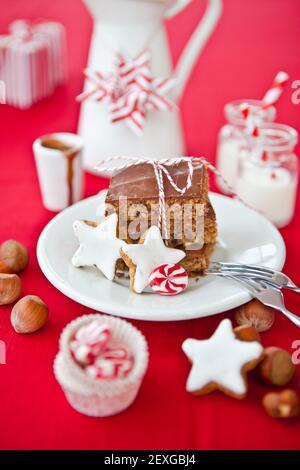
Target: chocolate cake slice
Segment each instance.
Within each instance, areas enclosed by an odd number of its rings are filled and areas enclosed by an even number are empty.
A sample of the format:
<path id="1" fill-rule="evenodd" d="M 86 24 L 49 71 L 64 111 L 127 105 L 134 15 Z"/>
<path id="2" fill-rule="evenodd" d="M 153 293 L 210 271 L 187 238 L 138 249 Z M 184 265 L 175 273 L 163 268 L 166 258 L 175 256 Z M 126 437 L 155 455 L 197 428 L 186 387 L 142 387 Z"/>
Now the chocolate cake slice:
<path id="1" fill-rule="evenodd" d="M 209 199 L 208 190 L 208 176 L 206 166 L 200 163 L 194 163 L 194 169 L 191 187 L 183 194 L 178 193 L 164 173 L 163 180 L 166 204 L 166 216 L 168 233 L 163 235 L 167 246 L 184 250 L 187 256 L 179 263 L 185 268 L 190 276 L 201 275 L 208 265 L 216 242 L 217 228 L 215 213 Z M 158 224 L 159 205 L 158 188 L 153 166 L 143 162 L 142 164 L 130 167 L 112 177 L 106 200 L 106 215 L 116 211 L 119 217 L 118 236 L 128 243 L 138 243 L 144 232 L 152 225 Z M 184 161 L 176 165 L 167 167 L 171 177 L 177 186 L 181 188 L 185 186 L 189 172 L 188 166 Z M 118 269 L 125 269 L 125 265 L 121 261 L 118 265 Z"/>

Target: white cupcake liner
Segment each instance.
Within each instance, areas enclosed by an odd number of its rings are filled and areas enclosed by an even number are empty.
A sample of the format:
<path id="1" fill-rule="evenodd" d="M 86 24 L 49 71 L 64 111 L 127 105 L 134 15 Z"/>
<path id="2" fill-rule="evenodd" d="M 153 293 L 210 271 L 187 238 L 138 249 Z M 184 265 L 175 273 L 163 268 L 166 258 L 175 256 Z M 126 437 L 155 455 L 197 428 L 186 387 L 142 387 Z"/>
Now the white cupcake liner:
<path id="1" fill-rule="evenodd" d="M 107 315 L 97 314 L 92 314 L 80 317 L 68 324 L 63 331 L 60 338 L 60 350 L 54 362 L 54 373 L 63 390 L 70 405 L 78 411 L 89 416 L 100 417 L 108 416 L 116 414 L 124 410 L 132 404 L 139 390 L 143 378 L 147 368 L 149 355 L 147 343 L 143 334 L 127 321 Z M 129 348 L 134 358 L 134 363 L 133 368 L 127 377 L 109 381 L 93 379 L 87 376 L 81 367 L 73 360 L 69 346 L 71 338 L 78 329 L 85 324 L 89 323 L 94 320 L 98 320 L 105 321 L 111 329 L 112 333 L 112 340 L 123 344 Z"/>

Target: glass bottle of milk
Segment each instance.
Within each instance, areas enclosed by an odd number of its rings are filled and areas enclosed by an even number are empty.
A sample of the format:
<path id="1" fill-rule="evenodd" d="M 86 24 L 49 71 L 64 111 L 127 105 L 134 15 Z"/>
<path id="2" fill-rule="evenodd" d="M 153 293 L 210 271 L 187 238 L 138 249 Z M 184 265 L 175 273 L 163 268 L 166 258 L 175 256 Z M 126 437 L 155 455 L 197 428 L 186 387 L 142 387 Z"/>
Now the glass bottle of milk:
<path id="1" fill-rule="evenodd" d="M 246 103 L 248 104 L 253 121 L 258 127 L 264 122 L 271 122 L 275 120 L 276 114 L 276 109 L 272 106 L 266 109 L 262 109 L 262 102 L 258 100 L 247 100 L 236 100 L 225 105 L 224 112 L 227 123 L 221 128 L 218 139 L 216 164 L 219 171 L 232 188 L 235 189 L 237 176 L 239 158 L 248 144 L 248 137 L 246 133 L 246 124 L 240 109 L 241 104 Z M 224 193 L 228 194 L 229 190 L 224 184 L 221 179 L 217 178 L 217 185 Z"/>
<path id="2" fill-rule="evenodd" d="M 298 141 L 298 134 L 296 130 L 286 125 L 272 123 L 268 124 L 264 123 L 260 128 L 260 136 L 256 138 L 252 138 L 245 157 L 240 158 L 236 186 L 236 192 L 243 201 L 252 207 L 261 212 L 272 222 L 279 228 L 286 226 L 292 219 L 294 214 L 297 190 L 299 169 L 298 166 L 298 159 L 295 153 L 295 147 Z"/>

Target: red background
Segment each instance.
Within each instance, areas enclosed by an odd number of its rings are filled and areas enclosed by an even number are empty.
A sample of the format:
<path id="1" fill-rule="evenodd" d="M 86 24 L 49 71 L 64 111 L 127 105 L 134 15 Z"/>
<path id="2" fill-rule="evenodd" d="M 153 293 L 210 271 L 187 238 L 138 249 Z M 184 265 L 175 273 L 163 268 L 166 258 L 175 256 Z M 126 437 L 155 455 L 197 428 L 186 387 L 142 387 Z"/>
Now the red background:
<path id="1" fill-rule="evenodd" d="M 144 333 L 149 341 L 151 356 L 150 366 L 138 398 L 131 408 L 118 416 L 98 420 L 79 415 L 67 403 L 53 375 L 52 366 L 61 330 L 69 321 L 88 310 L 59 293 L 44 277 L 38 266 L 35 253 L 37 240 L 40 232 L 53 215 L 42 207 L 31 147 L 33 140 L 39 135 L 53 131 L 76 131 L 79 108 L 73 98 L 81 91 L 83 82 L 81 71 L 86 64 L 92 21 L 80 0 L 53 0 L 49 2 L 37 0 L 0 0 L 0 31 L 4 32 L 10 21 L 19 18 L 47 17 L 62 21 L 68 32 L 70 77 L 69 84 L 56 90 L 55 95 L 24 112 L 5 106 L 0 106 L 0 241 L 15 237 L 30 249 L 30 265 L 22 275 L 24 294 L 39 294 L 50 306 L 50 321 L 43 331 L 30 336 L 16 335 L 10 324 L 10 307 L 0 307 L 0 338 L 7 344 L 7 365 L 0 365 L 0 447 L 4 449 L 132 449 L 136 448 L 181 449 L 299 449 L 299 423 L 278 422 L 266 416 L 260 404 L 261 396 L 270 389 L 251 380 L 249 395 L 244 401 L 237 401 L 218 393 L 200 398 L 188 395 L 184 389 L 189 367 L 180 347 L 183 340 L 189 336 L 207 338 L 225 315 L 194 321 L 161 324 L 134 322 Z M 205 155 L 213 161 L 217 133 L 223 122 L 223 105 L 233 99 L 246 97 L 261 98 L 278 70 L 286 70 L 293 80 L 300 79 L 300 0 L 224 0 L 224 13 L 216 32 L 198 61 L 182 103 L 182 110 L 188 153 Z M 168 24 L 172 54 L 175 61 L 204 10 L 205 0 L 194 0 L 189 7 Z M 299 210 L 292 223 L 282 231 L 287 247 L 286 272 L 300 285 Z M 264 345 L 278 345 L 290 350 L 293 341 L 300 338 L 299 330 L 278 313 L 275 326 L 263 336 Z M 291 103 L 292 89 L 288 88 L 278 106 L 278 121 L 299 128 L 299 108 Z M 108 183 L 93 176 L 86 176 L 86 196 L 92 195 Z M 289 308 L 300 315 L 299 298 L 287 294 Z M 292 386 L 299 392 L 299 368 Z"/>

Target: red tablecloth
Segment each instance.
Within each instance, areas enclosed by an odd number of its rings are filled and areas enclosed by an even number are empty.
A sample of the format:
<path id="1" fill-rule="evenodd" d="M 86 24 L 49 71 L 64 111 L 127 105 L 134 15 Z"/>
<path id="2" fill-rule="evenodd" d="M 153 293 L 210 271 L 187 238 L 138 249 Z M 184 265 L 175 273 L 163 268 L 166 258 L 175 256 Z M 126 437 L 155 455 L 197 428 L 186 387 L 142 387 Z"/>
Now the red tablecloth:
<path id="1" fill-rule="evenodd" d="M 52 0 L 48 3 L 35 0 L 0 1 L 0 32 L 15 18 L 51 17 L 66 24 L 69 44 L 70 78 L 68 85 L 57 90 L 55 95 L 25 112 L 0 105 L 0 241 L 15 237 L 30 249 L 30 265 L 22 275 L 24 294 L 38 294 L 50 305 L 50 319 L 46 328 L 33 336 L 16 335 L 10 324 L 10 307 L 0 307 L 0 338 L 7 344 L 7 365 L 0 365 L 0 448 L 5 449 L 100 449 L 169 448 L 208 449 L 299 448 L 299 423 L 278 422 L 266 416 L 260 404 L 261 396 L 270 389 L 251 380 L 248 398 L 240 402 L 218 393 L 198 399 L 185 392 L 185 383 L 190 366 L 181 350 L 181 343 L 188 336 L 206 338 L 212 333 L 222 318 L 231 317 L 231 313 L 195 321 L 162 324 L 134 322 L 148 338 L 151 355 L 150 366 L 136 402 L 125 413 L 106 419 L 91 419 L 76 413 L 68 404 L 52 373 L 53 360 L 58 348 L 58 338 L 63 327 L 72 319 L 89 311 L 62 295 L 45 279 L 38 266 L 36 258 L 36 243 L 40 232 L 53 215 L 42 207 L 31 147 L 32 141 L 41 134 L 53 131 L 76 131 L 79 108 L 73 98 L 81 91 L 83 81 L 81 72 L 86 62 L 92 21 L 80 0 Z M 261 97 L 278 69 L 287 70 L 293 80 L 300 79 L 300 0 L 224 0 L 224 14 L 216 32 L 197 64 L 182 103 L 182 113 L 187 143 L 187 153 L 204 155 L 214 161 L 216 134 L 223 122 L 223 105 L 230 100 L 243 97 Z M 194 0 L 188 8 L 168 25 L 173 56 L 175 60 L 204 10 L 204 0 Z M 299 211 L 291 225 L 282 231 L 287 247 L 286 272 L 300 285 Z M 263 336 L 264 345 L 277 345 L 290 350 L 293 341 L 300 338 L 299 330 L 278 313 L 275 326 Z M 300 129 L 299 120 L 300 108 L 292 104 L 290 89 L 278 104 L 278 120 Z M 86 175 L 86 197 L 108 185 L 106 181 Z M 300 315 L 299 297 L 287 295 L 289 307 Z M 299 369 L 292 385 L 299 392 Z"/>

